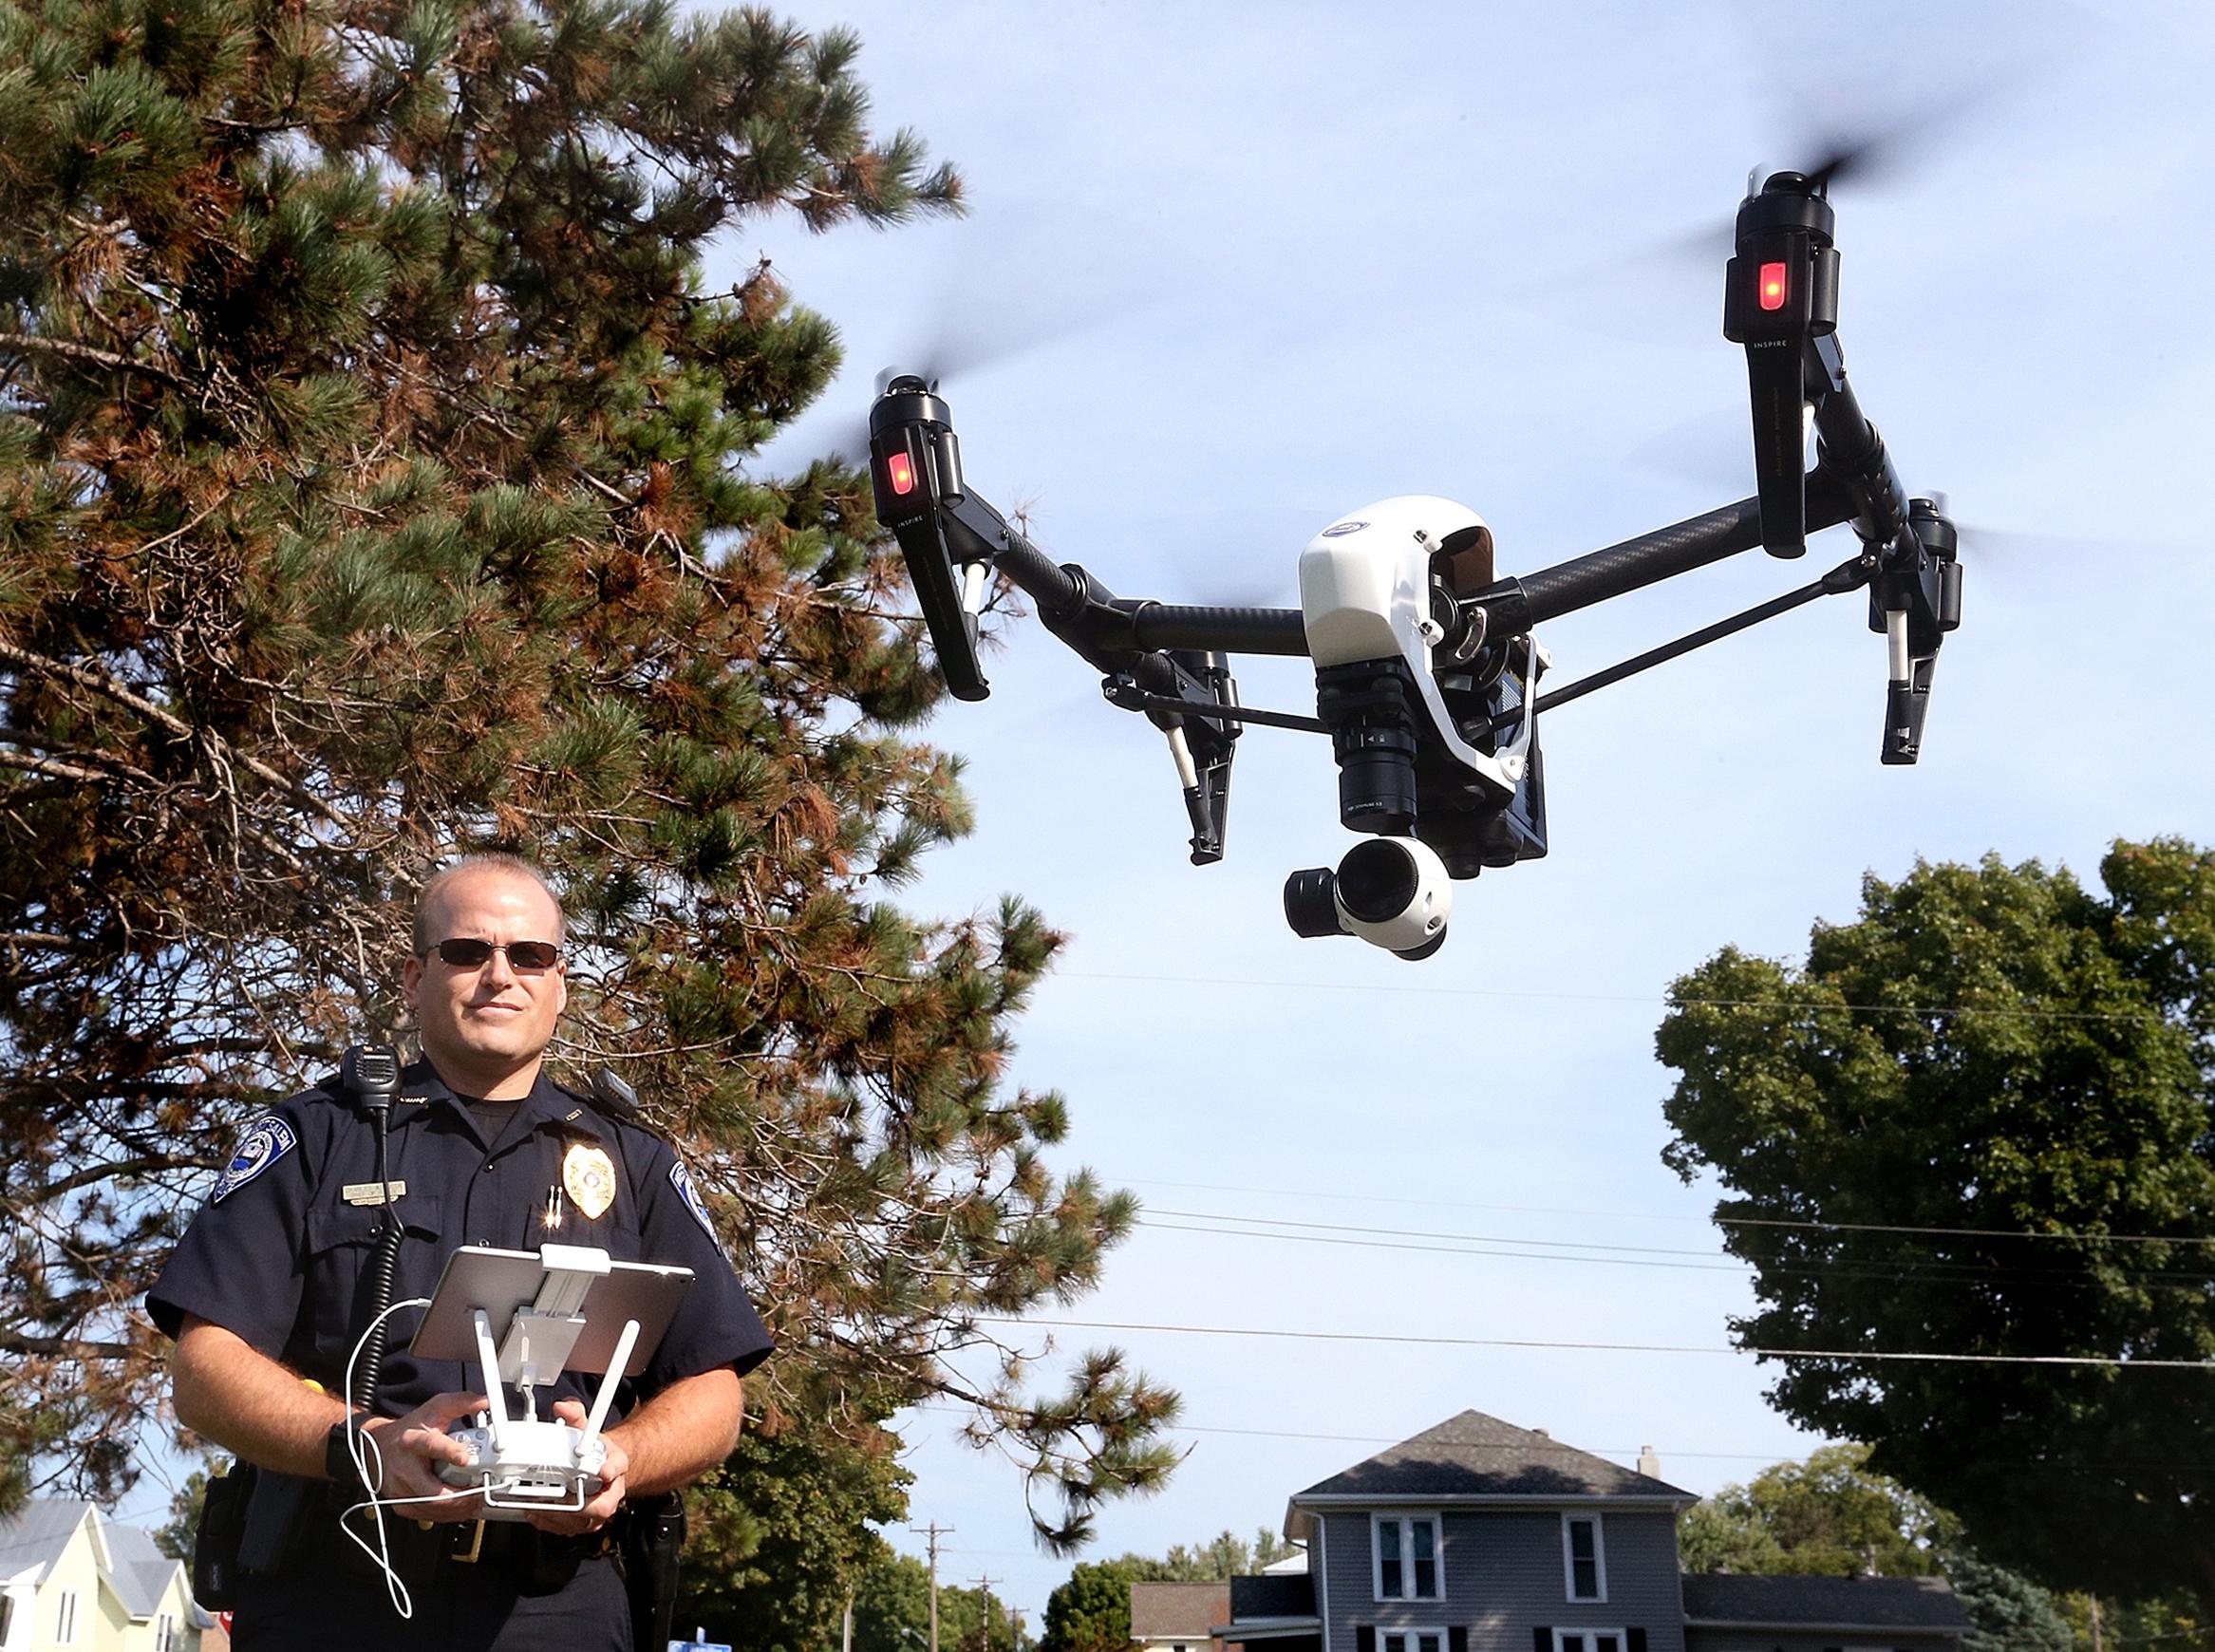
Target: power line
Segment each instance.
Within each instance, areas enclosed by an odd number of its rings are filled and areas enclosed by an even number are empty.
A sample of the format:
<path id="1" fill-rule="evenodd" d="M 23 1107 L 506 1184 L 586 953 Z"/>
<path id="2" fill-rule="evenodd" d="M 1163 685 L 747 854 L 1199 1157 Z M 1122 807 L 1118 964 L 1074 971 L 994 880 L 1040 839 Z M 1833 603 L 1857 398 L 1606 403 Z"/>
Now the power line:
<path id="1" fill-rule="evenodd" d="M 1742 1273 L 1741 1266 L 1722 1261 L 1704 1263 L 1672 1262 L 1616 1256 L 1569 1255 L 1452 1245 L 1425 1245 L 1396 1241 L 1363 1239 L 1307 1233 L 1272 1232 L 1157 1221 L 1141 1215 L 1137 1225 L 1153 1230 L 1185 1232 L 1287 1242 L 1435 1254 L 1504 1257 L 1558 1262 L 1569 1262 Z"/>
<path id="2" fill-rule="evenodd" d="M 1800 1017 L 1845 1012 L 1961 1018 L 1984 1016 L 2069 1021 L 2161 1022 L 2159 1013 L 2147 1010 L 2099 1012 L 2042 1009 L 2018 1005 L 2003 1006 L 1795 1003 L 1791 1001 L 1738 999 L 1681 999 L 1635 995 L 1354 982 L 1278 981 L 1245 978 L 1139 974 L 1056 969 L 1056 978 L 1099 982 L 1242 987 L 1274 990 L 1317 990 L 1334 993 L 1354 992 L 1634 1004 L 1668 1008 L 1716 1007 L 1790 1010 Z"/>
<path id="3" fill-rule="evenodd" d="M 1033 1321 L 1007 1316 L 979 1315 L 976 1322 L 1050 1330 L 1062 1328 L 1384 1344 L 1695 1355 L 1747 1355 L 1790 1360 L 2178 1369 L 2199 1371 L 2215 1370 L 2215 1361 L 2147 1358 L 2124 1359 L 2103 1356 L 1965 1354 L 1949 1352 L 1788 1349 L 1737 1346 L 1645 1344 L 1571 1342 L 1532 1339 L 1494 1339 L 1384 1333 L 1338 1332 L 1075 1320 Z"/>
<path id="4" fill-rule="evenodd" d="M 1136 1224 L 1152 1230 L 1433 1254 L 1477 1256 L 1740 1273 L 1748 1267 L 1770 1273 L 1992 1286 L 2018 1284 L 2081 1288 L 2095 1286 L 2090 1262 L 2058 1267 L 2028 1267 L 1931 1257 L 1894 1260 L 1877 1258 L 1819 1262 L 1754 1261 L 1742 1258 L 1699 1262 L 1654 1261 L 1649 1255 L 1566 1254 L 1553 1251 L 1497 1248 L 1517 1245 L 1564 1245 L 1571 1243 L 1305 1223 L 1285 1219 L 1171 1211 L 1164 1214 L 1197 1215 L 1202 1221 L 1247 1223 L 1246 1227 L 1198 1226 L 1140 1215 Z M 2131 1274 L 2131 1283 L 2205 1284 L 2215 1276 L 2207 1269 L 2153 1269 Z M 1421 1245 L 1401 1239 L 1344 1237 L 1349 1233 L 1397 1233 L 1455 1242 Z M 1583 1245 L 1584 1249 L 1650 1251 L 1660 1248 Z M 1324 1231 L 1286 1232 L 1266 1230 L 1266 1226 L 1328 1230 Z M 1708 1252 L 1677 1250 L 1662 1254 L 1712 1255 Z"/>
<path id="5" fill-rule="evenodd" d="M 1846 1222 L 1808 1219 L 1677 1215 L 1659 1212 L 1492 1204 L 1345 1192 L 1341 1191 L 1267 1188 L 1118 1176 L 1110 1179 L 1137 1187 L 1158 1187 L 1299 1199 L 1611 1219 L 1713 1223 L 1717 1226 L 1844 1232 L 2131 1244 L 2215 1245 L 2215 1236 L 2117 1233 L 2081 1230 L 2033 1230 Z M 1484 1242 L 1545 1245 L 1570 1243 L 1508 1238 Z M 1227 1220 L 1277 1221 L 1280 1226 L 1296 1225 L 1287 1219 L 1223 1217 Z M 1700 1252 L 1652 1248 L 1659 1253 L 1705 1254 Z M 1347 1230 L 1389 1232 L 1393 1230 L 1352 1228 Z M 1610 1246 L 1605 1248 L 1639 1249 L 1646 1248 Z"/>
<path id="6" fill-rule="evenodd" d="M 1322 1223 L 1286 1218 L 1244 1216 L 1227 1213 L 1147 1208 L 1147 1214 L 1196 1220 L 1268 1224 L 1272 1226 L 1334 1232 L 1380 1235 L 1388 1237 L 1463 1241 L 1475 1244 L 1526 1245 L 1563 1250 L 1627 1251 L 1642 1255 L 1714 1257 L 1714 1251 L 1692 1248 L 1616 1245 L 1603 1242 L 1560 1241 L 1484 1234 L 1444 1233 L 1432 1230 L 1401 1230 L 1359 1225 Z"/>

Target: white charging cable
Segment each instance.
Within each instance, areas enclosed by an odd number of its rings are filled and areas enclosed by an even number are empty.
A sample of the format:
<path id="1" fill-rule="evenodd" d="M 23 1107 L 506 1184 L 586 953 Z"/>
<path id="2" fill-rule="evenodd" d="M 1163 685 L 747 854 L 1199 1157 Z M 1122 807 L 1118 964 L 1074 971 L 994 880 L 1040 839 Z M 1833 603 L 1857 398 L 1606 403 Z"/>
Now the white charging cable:
<path id="1" fill-rule="evenodd" d="M 385 1509 L 445 1501 L 450 1494 L 444 1492 L 400 1498 L 379 1497 L 385 1474 L 381 1449 L 364 1425 L 357 1426 L 349 1415 L 347 1432 L 349 1456 L 359 1481 L 369 1493 L 367 1498 L 346 1509 L 339 1517 L 341 1531 L 374 1562 L 385 1577 L 390 1601 L 402 1620 L 412 1618 L 412 1598 L 393 1566 L 384 1514 Z M 429 1306 L 430 1299 L 417 1298 L 394 1304 L 377 1316 L 356 1342 L 347 1365 L 346 1393 L 352 1395 L 355 1364 L 371 1333 L 391 1314 L 406 1308 Z M 351 1516 L 365 1509 L 372 1511 L 377 1539 L 374 1547 L 349 1525 Z M 493 1489 L 503 1492 L 512 1491 L 520 1481 L 514 1479 Z"/>

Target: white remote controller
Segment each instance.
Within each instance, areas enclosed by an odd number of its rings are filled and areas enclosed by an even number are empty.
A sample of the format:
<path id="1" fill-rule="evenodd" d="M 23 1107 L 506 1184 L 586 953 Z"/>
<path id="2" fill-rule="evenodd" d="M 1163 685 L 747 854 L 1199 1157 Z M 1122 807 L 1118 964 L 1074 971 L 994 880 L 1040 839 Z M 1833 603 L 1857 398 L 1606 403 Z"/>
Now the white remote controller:
<path id="1" fill-rule="evenodd" d="M 470 1455 L 468 1464 L 447 1462 L 440 1467 L 441 1478 L 455 1488 L 485 1492 L 487 1518 L 522 1518 L 535 1509 L 580 1507 L 602 1488 L 599 1472 L 606 1461 L 606 1438 L 597 1433 L 589 1437 L 566 1421 L 509 1422 L 503 1430 L 505 1450 L 497 1454 L 490 1426 L 463 1424 L 449 1430 L 449 1436 Z"/>

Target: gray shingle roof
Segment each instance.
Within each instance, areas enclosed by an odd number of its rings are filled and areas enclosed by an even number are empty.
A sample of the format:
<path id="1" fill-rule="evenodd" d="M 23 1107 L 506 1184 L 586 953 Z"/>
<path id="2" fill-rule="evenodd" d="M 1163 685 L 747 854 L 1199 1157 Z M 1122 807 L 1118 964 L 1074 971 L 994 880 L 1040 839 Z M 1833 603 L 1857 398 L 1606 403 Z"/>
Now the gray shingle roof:
<path id="1" fill-rule="evenodd" d="M 1453 1498 L 1459 1496 L 1527 1495 L 1536 1497 L 1652 1496 L 1694 1501 L 1690 1492 L 1472 1409 L 1295 1494 L 1294 1503 L 1309 1497 L 1349 1495 Z"/>
<path id="2" fill-rule="evenodd" d="M 82 1500 L 32 1498 L 26 1503 L 15 1518 L 0 1524 L 0 1575 L 13 1576 L 36 1566 L 52 1566 L 93 1505 Z"/>
<path id="3" fill-rule="evenodd" d="M 1316 1611 L 1312 1576 L 1305 1574 L 1287 1573 L 1233 1577 L 1230 1584 L 1230 1622 L 1281 1618 L 1312 1617 Z"/>
<path id="4" fill-rule="evenodd" d="M 1965 1610 L 1945 1579 L 1933 1577 L 1854 1577 L 1691 1574 L 1682 1578 L 1683 1606 L 1687 1620 L 1771 1625 L 1815 1624 L 1964 1631 L 1971 1626 Z"/>
<path id="5" fill-rule="evenodd" d="M 130 1617 L 141 1620 L 154 1614 L 179 1563 L 160 1553 L 149 1532 L 101 1519 L 98 1532 L 106 1549 L 108 1568 L 103 1575 Z M 68 1543 L 94 1506 L 84 1500 L 30 1499 L 15 1518 L 0 1524 L 0 1576 L 14 1576 L 37 1567 L 50 1567 L 59 1560 Z"/>
<path id="6" fill-rule="evenodd" d="M 1185 1583 L 1143 1582 L 1131 1584 L 1131 1623 L 1133 1639 L 1208 1642 L 1211 1626 L 1226 1622 L 1230 1615 L 1231 1588 L 1227 1581 Z"/>
<path id="7" fill-rule="evenodd" d="M 155 1613 L 164 1591 L 180 1562 L 160 1553 L 150 1534 L 142 1530 L 103 1522 L 103 1530 L 113 1567 L 109 1580 L 129 1615 L 138 1620 Z"/>

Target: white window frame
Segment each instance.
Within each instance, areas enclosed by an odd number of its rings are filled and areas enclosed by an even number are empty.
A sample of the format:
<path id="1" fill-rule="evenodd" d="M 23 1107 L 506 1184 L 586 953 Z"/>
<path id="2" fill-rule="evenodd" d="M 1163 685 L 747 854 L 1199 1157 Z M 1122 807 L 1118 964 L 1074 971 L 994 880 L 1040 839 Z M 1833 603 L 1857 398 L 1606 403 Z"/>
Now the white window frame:
<path id="1" fill-rule="evenodd" d="M 1562 1545 L 1565 1572 L 1565 1597 L 1572 1604 L 1607 1604 L 1608 1598 L 1604 1521 L 1600 1511 L 1585 1512 L 1564 1511 L 1561 1519 Z M 1575 1559 L 1571 1538 L 1572 1522 L 1588 1521 L 1593 1530 L 1593 1556 L 1598 1592 L 1587 1596 L 1576 1593 Z"/>
<path id="2" fill-rule="evenodd" d="M 1437 1511 L 1418 1511 L 1371 1513 L 1372 1596 L 1376 1602 L 1443 1602 L 1446 1592 L 1446 1549 L 1443 1518 Z M 1423 1521 L 1430 1522 L 1434 1532 L 1435 1592 L 1424 1594 L 1416 1592 L 1413 1524 Z M 1397 1527 L 1399 1532 L 1403 1592 L 1389 1596 L 1382 1591 L 1381 1547 L 1379 1530 L 1387 1524 Z"/>
<path id="3" fill-rule="evenodd" d="M 1424 1636 L 1436 1637 L 1436 1652 L 1448 1652 L 1449 1641 L 1448 1632 L 1444 1627 L 1425 1625 L 1385 1627 L 1380 1624 L 1376 1630 L 1379 1652 L 1393 1652 L 1388 1643 L 1391 1638 L 1401 1638 L 1401 1652 L 1421 1652 L 1421 1648 L 1415 1642 L 1415 1638 Z"/>
<path id="4" fill-rule="evenodd" d="M 1565 1643 L 1565 1637 L 1584 1637 L 1584 1652 L 1599 1652 L 1594 1638 L 1600 1636 L 1614 1636 L 1618 1652 L 1627 1652 L 1628 1643 L 1627 1629 L 1618 1626 L 1579 1627 L 1573 1625 L 1552 1629 L 1554 1652 L 1569 1652 Z"/>
<path id="5" fill-rule="evenodd" d="M 59 1590 L 57 1605 L 55 1640 L 57 1644 L 74 1644 L 76 1641 L 77 1591 L 71 1587 Z"/>

